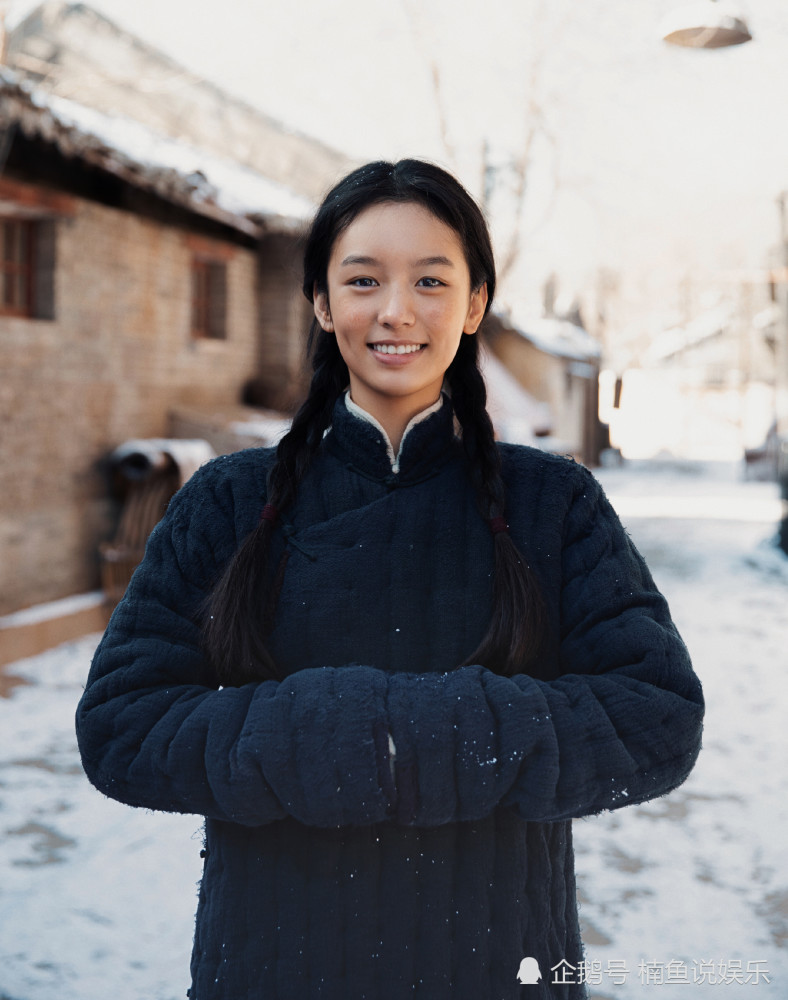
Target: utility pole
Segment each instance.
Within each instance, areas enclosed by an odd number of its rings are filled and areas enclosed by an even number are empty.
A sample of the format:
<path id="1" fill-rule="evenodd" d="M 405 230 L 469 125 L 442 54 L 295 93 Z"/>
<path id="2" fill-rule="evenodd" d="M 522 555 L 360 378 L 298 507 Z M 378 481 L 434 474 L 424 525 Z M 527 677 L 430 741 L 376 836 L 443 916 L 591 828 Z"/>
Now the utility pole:
<path id="1" fill-rule="evenodd" d="M 788 279 L 788 205 L 788 192 L 782 192 L 777 200 L 780 217 L 780 262 L 782 266 L 776 283 L 777 297 L 780 308 L 776 348 L 776 414 L 778 447 L 777 472 L 782 504 L 782 513 L 779 531 L 779 543 L 782 550 L 788 555 Z"/>

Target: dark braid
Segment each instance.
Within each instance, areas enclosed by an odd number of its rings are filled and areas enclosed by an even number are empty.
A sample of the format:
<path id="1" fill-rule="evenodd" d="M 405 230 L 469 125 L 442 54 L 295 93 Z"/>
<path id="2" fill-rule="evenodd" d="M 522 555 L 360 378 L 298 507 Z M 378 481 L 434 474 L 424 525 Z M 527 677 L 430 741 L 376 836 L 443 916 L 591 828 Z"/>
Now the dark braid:
<path id="1" fill-rule="evenodd" d="M 503 675 L 524 671 L 537 657 L 542 644 L 546 621 L 543 602 L 536 578 L 517 548 L 508 531 L 497 531 L 493 533 L 495 566 L 492 616 L 488 630 L 478 647 L 466 659 L 465 664 L 479 663 Z M 482 515 L 488 521 L 505 516 L 505 487 L 501 476 L 500 455 L 495 443 L 493 427 L 486 408 L 486 387 L 478 365 L 478 337 L 463 336 L 456 356 L 446 373 L 455 413 L 462 429 L 463 444 Z"/>
<path id="2" fill-rule="evenodd" d="M 446 380 L 450 389 L 455 413 L 462 429 L 462 438 L 473 482 L 480 496 L 480 505 L 486 520 L 503 513 L 504 501 L 504 489 L 500 474 L 500 461 L 494 438 L 494 429 L 486 408 L 487 395 L 485 383 L 478 366 L 479 341 L 477 336 L 463 336 L 456 355 L 446 374 Z"/>
<path id="3" fill-rule="evenodd" d="M 203 632 L 203 646 L 221 683 L 237 685 L 255 680 L 278 678 L 278 670 L 265 645 L 265 639 L 271 628 L 285 569 L 286 554 L 277 570 L 270 586 L 267 581 L 270 547 L 274 519 L 261 519 L 229 562 L 212 592 L 206 605 Z M 293 420 L 290 430 L 279 442 L 276 461 L 268 476 L 267 504 L 278 513 L 292 504 L 298 487 L 331 421 L 334 404 L 348 383 L 348 372 L 333 335 L 324 333 L 314 322 L 310 333 L 309 350 L 312 355 L 313 375 L 308 395 Z"/>
<path id="4" fill-rule="evenodd" d="M 269 502 L 282 511 L 293 502 L 298 485 L 306 472 L 331 422 L 335 402 L 347 387 L 349 378 L 348 370 L 342 358 L 334 335 L 321 330 L 315 319 L 311 328 L 308 351 L 312 358 L 313 375 L 307 397 L 295 416 L 288 434 L 283 437 L 277 448 L 277 461 L 269 476 L 268 487 Z"/>

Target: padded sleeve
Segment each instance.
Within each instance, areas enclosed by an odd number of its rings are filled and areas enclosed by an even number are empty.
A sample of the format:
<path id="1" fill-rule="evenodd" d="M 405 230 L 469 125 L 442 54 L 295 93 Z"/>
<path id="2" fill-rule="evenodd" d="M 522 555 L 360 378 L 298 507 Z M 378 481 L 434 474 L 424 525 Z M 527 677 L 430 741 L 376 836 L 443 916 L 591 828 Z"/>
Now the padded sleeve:
<path id="1" fill-rule="evenodd" d="M 552 821 L 591 814 L 660 796 L 679 785 L 689 774 L 700 749 L 703 703 L 701 689 L 685 647 L 644 562 L 627 535 L 595 479 L 583 469 L 578 469 L 579 481 L 565 527 L 562 564 L 560 676 L 548 683 L 520 673 L 506 678 L 474 665 L 440 675 L 393 675 L 389 680 L 388 704 L 393 738 L 397 749 L 398 821 L 424 826 L 482 817 L 503 803 L 529 820 Z"/>
<path id="2" fill-rule="evenodd" d="M 167 514 L 151 535 L 145 555 L 96 652 L 75 721 L 84 771 L 102 793 L 134 806 L 193 813 L 249 825 L 260 825 L 290 815 L 310 825 L 333 826 L 379 822 L 391 815 L 393 791 L 385 710 L 386 675 L 372 668 L 351 667 L 302 670 L 284 679 L 221 689 L 200 652 L 198 619 L 200 606 L 215 575 L 217 562 L 235 543 L 231 504 L 210 487 L 211 472 L 197 475 L 174 499 Z"/>

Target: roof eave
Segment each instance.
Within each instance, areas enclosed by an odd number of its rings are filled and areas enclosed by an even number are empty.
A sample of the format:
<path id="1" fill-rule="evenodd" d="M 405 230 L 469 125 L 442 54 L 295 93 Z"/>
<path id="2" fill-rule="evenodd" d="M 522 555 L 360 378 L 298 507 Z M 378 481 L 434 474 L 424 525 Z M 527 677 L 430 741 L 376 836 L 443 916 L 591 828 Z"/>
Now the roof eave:
<path id="1" fill-rule="evenodd" d="M 233 212 L 209 200 L 195 196 L 187 178 L 171 168 L 146 165 L 107 145 L 95 136 L 59 119 L 49 108 L 38 104 L 29 88 L 13 81 L 6 70 L 0 78 L 0 128 L 18 127 L 28 139 L 39 139 L 51 144 L 64 156 L 70 159 L 77 158 L 89 165 L 114 176 L 129 185 L 209 220 L 220 223 L 256 240 L 267 232 L 294 232 L 303 225 L 303 220 L 283 215 L 258 212 L 248 214 Z"/>

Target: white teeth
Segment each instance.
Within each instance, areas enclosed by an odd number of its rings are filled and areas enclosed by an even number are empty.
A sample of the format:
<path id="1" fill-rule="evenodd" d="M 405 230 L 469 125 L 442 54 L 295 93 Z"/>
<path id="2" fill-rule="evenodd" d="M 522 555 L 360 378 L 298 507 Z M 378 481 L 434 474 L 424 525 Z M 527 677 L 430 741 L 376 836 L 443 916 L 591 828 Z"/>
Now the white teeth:
<path id="1" fill-rule="evenodd" d="M 406 354 L 413 353 L 420 350 L 423 345 L 414 344 L 406 345 L 402 345 L 372 344 L 373 350 L 380 353 L 397 354 Z"/>

